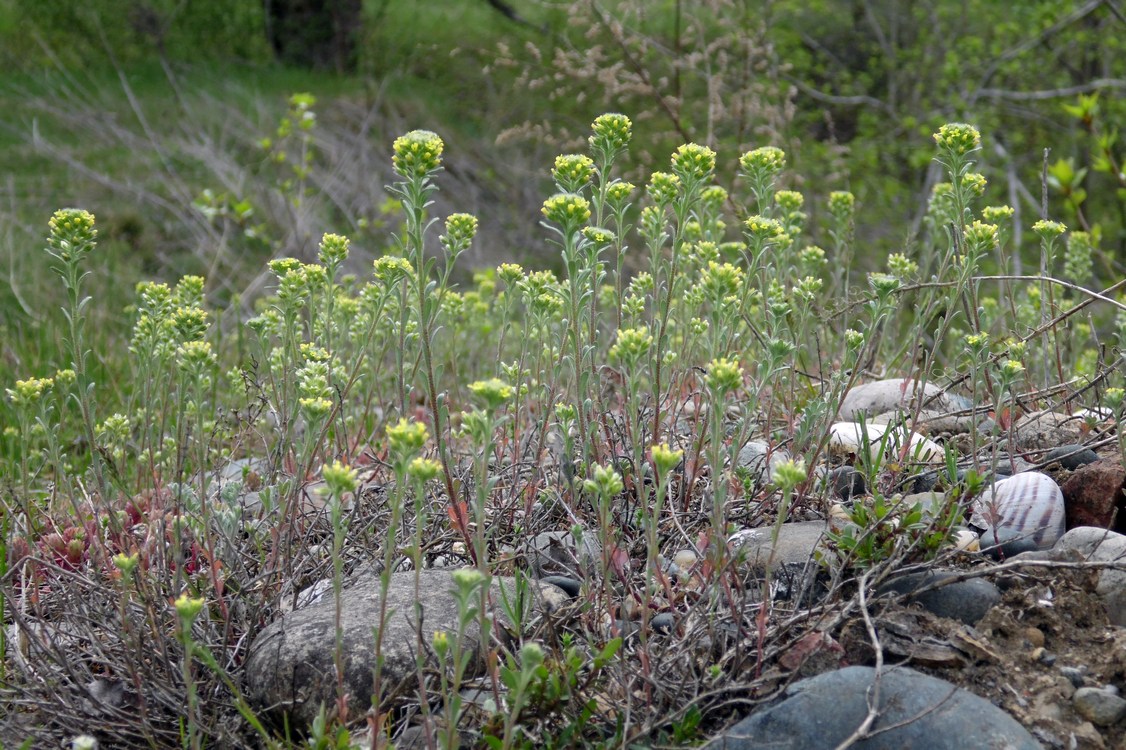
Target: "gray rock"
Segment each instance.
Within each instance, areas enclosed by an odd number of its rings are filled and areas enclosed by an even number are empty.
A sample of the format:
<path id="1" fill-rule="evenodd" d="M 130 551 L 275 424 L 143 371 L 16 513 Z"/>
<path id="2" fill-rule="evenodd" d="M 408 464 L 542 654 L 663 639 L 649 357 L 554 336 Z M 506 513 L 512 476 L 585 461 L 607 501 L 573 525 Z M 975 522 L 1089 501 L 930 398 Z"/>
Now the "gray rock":
<path id="1" fill-rule="evenodd" d="M 1047 411 L 1041 411 L 1028 414 L 1018 419 L 1013 426 L 1013 437 L 1018 451 L 1030 451 L 1045 450 L 1077 443 L 1081 440 L 1083 420 L 1078 417 Z"/>
<path id="2" fill-rule="evenodd" d="M 245 666 L 245 694 L 252 707 L 300 731 L 312 723 L 321 705 L 331 706 L 336 698 L 337 684 L 333 658 L 335 647 L 335 598 L 331 596 L 316 604 L 288 613 L 267 626 L 253 641 Z M 417 592 L 413 572 L 393 573 L 387 595 L 387 619 L 382 635 L 382 682 L 387 690 L 414 678 L 418 649 L 429 650 L 433 635 L 439 631 L 455 632 L 458 620 L 455 575 L 460 571 L 422 570 Z M 379 576 L 371 575 L 361 578 L 341 593 L 345 690 L 351 694 L 350 708 L 358 714 L 369 708 L 376 662 L 374 629 L 379 621 L 381 593 Z M 509 627 L 501 597 L 502 585 L 512 600 L 516 591 L 514 579 L 493 577 L 491 590 L 496 618 Z M 466 629 L 465 648 L 475 655 L 479 642 L 479 631 L 476 620 Z M 534 613 L 548 606 L 537 585 L 533 584 L 531 608 Z M 479 672 L 482 665 L 471 659 L 469 674 Z M 422 623 L 417 622 L 415 601 L 422 605 Z M 417 642 L 416 625 L 423 642 Z"/>
<path id="3" fill-rule="evenodd" d="M 982 419 L 983 409 L 970 411 L 970 403 L 967 399 L 957 412 L 950 413 L 940 410 L 927 409 L 920 412 L 913 425 L 916 430 L 926 434 L 942 434 L 959 435 L 973 432 L 974 422 Z M 953 401 L 950 406 L 958 406 Z"/>
<path id="4" fill-rule="evenodd" d="M 1101 688 L 1089 687 L 1081 687 L 1076 690 L 1072 700 L 1077 713 L 1097 725 L 1104 726 L 1111 726 L 1126 717 L 1126 700 L 1112 692 Z"/>
<path id="5" fill-rule="evenodd" d="M 780 527 L 773 561 L 775 565 L 794 563 L 803 564 L 811 560 L 815 551 L 824 537 L 827 527 L 823 521 L 785 522 Z M 764 567 L 771 558 L 773 526 L 746 529 L 736 532 L 729 540 L 732 547 L 745 554 L 747 562 L 753 567 Z"/>
<path id="6" fill-rule="evenodd" d="M 822 568 L 815 556 L 827 531 L 825 521 L 811 521 L 783 523 L 779 530 L 777 544 L 771 557 L 773 527 L 763 527 L 736 532 L 729 541 L 734 551 L 741 556 L 747 567 L 747 572 L 760 579 L 768 564 L 772 565 L 771 589 L 768 594 L 772 600 L 788 601 L 797 606 L 811 606 L 825 591 L 817 577 Z"/>
<path id="7" fill-rule="evenodd" d="M 598 542 L 586 535 L 583 536 L 582 555 L 578 554 L 578 546 L 573 535 L 568 531 L 547 531 L 539 534 L 529 541 L 524 550 L 534 577 L 541 578 L 551 575 L 563 575 L 574 578 L 582 578 L 582 571 L 596 565 L 601 558 L 601 548 Z"/>
<path id="8" fill-rule="evenodd" d="M 556 586 L 572 598 L 578 596 L 581 590 L 581 581 L 566 576 L 552 575 L 540 579 L 541 583 L 550 584 Z"/>
<path id="9" fill-rule="evenodd" d="M 674 615 L 667 612 L 655 614 L 650 621 L 651 628 L 655 631 L 663 633 L 670 633 L 675 627 L 676 623 Z"/>
<path id="10" fill-rule="evenodd" d="M 1100 571 L 1097 586 L 1097 591 L 1106 606 L 1110 622 L 1115 625 L 1126 626 L 1126 535 L 1094 527 L 1082 526 L 1069 530 L 1057 543 L 1054 549 L 1059 551 L 1076 550 L 1085 558 L 1091 561 L 1119 563 L 1125 567 L 1121 569 L 1106 568 Z"/>
<path id="11" fill-rule="evenodd" d="M 839 412 L 842 419 L 853 420 L 859 415 L 872 416 L 896 410 L 912 410 L 919 405 L 933 412 L 948 412 L 960 410 L 965 407 L 964 401 L 949 394 L 943 393 L 943 389 L 933 383 L 927 383 L 924 389 L 918 381 L 908 378 L 893 378 L 855 386 L 844 395 Z"/>
<path id="12" fill-rule="evenodd" d="M 1082 688 L 1085 684 L 1085 678 L 1086 668 L 1082 668 L 1067 666 L 1062 666 L 1059 670 L 1062 675 L 1067 678 L 1075 688 Z"/>
<path id="13" fill-rule="evenodd" d="M 880 677 L 879 715 L 868 731 L 876 732 L 850 746 L 856 750 L 901 750 L 905 748 L 926 748 L 930 750 L 1042 750 L 1042 745 L 1012 717 L 986 700 L 945 681 L 905 668 L 886 669 Z M 835 747 L 851 736 L 868 715 L 869 690 L 875 677 L 875 669 L 868 667 L 848 667 L 794 683 L 786 689 L 786 699 L 745 719 L 705 746 L 709 750 L 804 750 Z"/>
<path id="14" fill-rule="evenodd" d="M 740 450 L 737 456 L 736 465 L 747 468 L 752 474 L 756 482 L 763 483 L 771 482 L 774 469 L 781 463 L 789 459 L 789 455 L 785 450 L 778 448 L 772 448 L 765 442 L 756 440 L 746 443 Z"/>
<path id="15" fill-rule="evenodd" d="M 1055 447 L 1044 456 L 1043 463 L 1049 465 L 1057 461 L 1067 470 L 1074 471 L 1085 465 L 1098 461 L 1100 457 L 1091 449 L 1077 444 Z"/>
<path id="16" fill-rule="evenodd" d="M 938 616 L 959 620 L 972 626 L 983 618 L 990 608 L 1001 600 L 1001 591 L 989 581 L 978 578 L 944 584 L 920 593 L 913 593 L 920 589 L 957 578 L 957 574 L 943 571 L 929 571 L 901 576 L 886 583 L 877 590 L 877 594 L 892 593 L 905 595 L 908 601 L 916 602 L 927 610 Z"/>
<path id="17" fill-rule="evenodd" d="M 1008 560 L 1022 554 L 1045 552 L 1026 534 L 1009 528 L 1001 527 L 1002 528 L 990 529 L 981 535 L 979 545 L 982 552 L 997 560 Z"/>

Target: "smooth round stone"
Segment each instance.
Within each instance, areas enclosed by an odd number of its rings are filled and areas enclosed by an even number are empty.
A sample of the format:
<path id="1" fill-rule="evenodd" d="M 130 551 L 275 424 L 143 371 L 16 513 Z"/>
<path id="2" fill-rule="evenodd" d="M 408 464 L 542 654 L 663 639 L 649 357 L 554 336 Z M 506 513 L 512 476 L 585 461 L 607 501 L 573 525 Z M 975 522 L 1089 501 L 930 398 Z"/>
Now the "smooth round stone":
<path id="1" fill-rule="evenodd" d="M 963 528 L 956 529 L 952 537 L 952 542 L 955 548 L 962 551 L 975 553 L 981 551 L 980 539 L 978 535 L 969 529 Z"/>
<path id="2" fill-rule="evenodd" d="M 579 595 L 581 588 L 581 583 L 579 580 L 565 576 L 557 575 L 550 575 L 540 579 L 542 583 L 553 585 L 565 592 L 569 597 L 573 598 Z"/>
<path id="3" fill-rule="evenodd" d="M 673 563 L 679 568 L 684 571 L 689 571 L 695 566 L 700 559 L 698 554 L 695 550 L 685 549 L 675 553 L 673 557 Z"/>
<path id="4" fill-rule="evenodd" d="M 1086 672 L 1085 668 L 1081 668 L 1066 666 L 1060 667 L 1059 672 L 1070 681 L 1075 688 L 1083 688 L 1085 684 L 1085 676 Z"/>
<path id="5" fill-rule="evenodd" d="M 927 471 L 908 478 L 900 485 L 904 491 L 912 494 L 929 492 L 933 490 L 938 486 L 940 478 L 945 472 L 933 471 Z"/>
<path id="6" fill-rule="evenodd" d="M 768 483 L 772 481 L 774 470 L 782 463 L 789 460 L 790 456 L 785 450 L 778 448 L 772 448 L 765 442 L 756 440 L 746 443 L 739 451 L 736 461 L 738 466 L 748 469 L 757 481 Z"/>
<path id="7" fill-rule="evenodd" d="M 867 494 L 866 482 L 863 473 L 850 466 L 841 466 L 831 470 L 828 475 L 829 486 L 834 494 L 842 500 L 848 500 L 855 496 Z"/>
<path id="8" fill-rule="evenodd" d="M 986 530 L 979 538 L 980 550 L 996 560 L 1007 560 L 1023 553 L 1036 552 L 1041 551 L 1027 535 L 1005 528 Z"/>
<path id="9" fill-rule="evenodd" d="M 908 602 L 915 602 L 936 616 L 959 620 L 967 625 L 974 625 L 983 618 L 990 608 L 1001 600 L 1001 591 L 989 581 L 978 578 L 952 582 L 917 593 L 921 589 L 957 578 L 957 573 L 930 571 L 905 575 L 892 580 L 877 588 L 877 594 L 893 593 L 904 595 Z"/>
<path id="10" fill-rule="evenodd" d="M 1082 687 L 1077 689 L 1072 699 L 1076 712 L 1096 725 L 1105 726 L 1113 725 L 1126 716 L 1126 700 L 1112 692 L 1101 688 L 1089 687 Z"/>
<path id="11" fill-rule="evenodd" d="M 754 568 L 760 568 L 771 562 L 775 565 L 794 563 L 804 565 L 813 559 L 815 551 L 825 538 L 827 527 L 823 521 L 785 522 L 778 529 L 776 544 L 774 537 L 774 528 L 770 526 L 736 531 L 729 539 L 729 544 L 744 555 L 747 562 Z"/>
<path id="12" fill-rule="evenodd" d="M 1115 563 L 1126 562 L 1126 535 L 1094 527 L 1083 526 L 1070 529 L 1056 544 L 1055 550 L 1077 550 L 1087 559 L 1094 562 Z M 1108 566 L 1099 570 L 1096 590 L 1106 607 L 1109 621 L 1116 626 L 1126 627 L 1126 569 L 1117 568 Z"/>
<path id="13" fill-rule="evenodd" d="M 901 447 L 909 445 L 906 460 L 920 462 L 943 461 L 945 454 L 941 446 L 927 438 L 902 427 L 890 427 L 886 425 L 864 424 L 853 422 L 838 422 L 830 426 L 829 449 L 831 453 L 861 455 L 864 451 L 864 442 L 866 437 L 869 450 L 868 459 L 873 462 L 881 458 L 879 452 L 884 436 L 888 434 L 885 449 L 885 458 L 897 460 Z"/>
<path id="14" fill-rule="evenodd" d="M 908 378 L 893 378 L 855 386 L 846 393 L 841 403 L 840 414 L 847 419 L 854 419 L 858 415 L 870 416 L 897 410 L 911 410 L 920 405 L 929 410 L 950 412 L 969 407 L 963 406 L 963 401 L 949 394 L 944 394 L 942 388 L 933 383 L 927 383 L 923 388 L 918 381 Z"/>
<path id="15" fill-rule="evenodd" d="M 886 668 L 881 672 L 875 732 L 853 747 L 862 750 L 901 750 L 905 748 L 925 748 L 932 750 L 1043 750 L 1042 745 L 1010 715 L 987 700 L 950 683 L 904 667 Z M 844 668 L 799 681 L 786 688 L 784 699 L 749 716 L 705 746 L 706 750 L 806 750 L 810 748 L 834 748 L 849 738 L 867 717 L 876 669 L 856 666 Z"/>
<path id="16" fill-rule="evenodd" d="M 1043 460 L 1047 465 L 1057 462 L 1066 469 L 1070 471 L 1075 471 L 1083 466 L 1098 461 L 1099 457 L 1092 449 L 1079 445 L 1065 445 L 1050 450 L 1045 456 Z"/>
<path id="17" fill-rule="evenodd" d="M 1037 472 L 1025 472 L 997 482 L 982 493 L 974 502 L 970 525 L 982 531 L 982 547 L 987 548 L 998 543 L 1019 546 L 1026 541 L 1031 549 L 1045 550 L 1053 546 L 1065 532 L 1065 508 L 1062 492 L 1057 484 L 1047 475 Z"/>
<path id="18" fill-rule="evenodd" d="M 665 612 L 653 616 L 650 621 L 650 625 L 653 630 L 663 633 L 671 633 L 675 626 L 675 618 L 671 613 Z"/>

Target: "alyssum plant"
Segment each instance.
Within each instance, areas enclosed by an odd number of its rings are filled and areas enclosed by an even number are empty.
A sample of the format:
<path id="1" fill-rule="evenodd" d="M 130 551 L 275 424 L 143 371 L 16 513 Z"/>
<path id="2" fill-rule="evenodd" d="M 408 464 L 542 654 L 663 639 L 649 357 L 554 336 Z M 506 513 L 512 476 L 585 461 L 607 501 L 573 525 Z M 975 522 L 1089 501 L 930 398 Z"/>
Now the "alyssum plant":
<path id="1" fill-rule="evenodd" d="M 825 229 L 808 226 L 812 199 L 787 188 L 786 154 L 768 145 L 744 153 L 731 189 L 714 184 L 723 162 L 706 145 L 684 144 L 641 190 L 616 173 L 632 148 L 633 124 L 624 114 L 605 114 L 593 122 L 589 153 L 559 155 L 541 214 L 564 276 L 505 263 L 461 290 L 451 283 L 456 265 L 475 239 L 475 216 L 431 216 L 441 182 L 443 141 L 431 131 L 413 131 L 394 141 L 392 159 L 404 221 L 399 243 L 360 278 L 349 271 L 350 239 L 326 233 L 313 264 L 286 257 L 270 261 L 275 287 L 245 324 L 251 347 L 213 326 L 203 277 L 138 286 L 128 352 L 98 354 L 129 358 L 132 380 L 96 383 L 85 338 L 83 279 L 97 267 L 95 217 L 80 209 L 59 210 L 51 220 L 48 247 L 64 285 L 66 362 L 42 364 L 7 390 L 11 420 L 4 433 L 3 551 L 0 572 L 5 628 L 0 631 L 0 687 L 63 732 L 105 732 L 132 746 L 285 745 L 308 733 L 316 747 L 346 747 L 363 721 L 381 747 L 413 716 L 450 749 L 472 736 L 496 748 L 610 744 L 665 737 L 685 741 L 728 691 L 749 690 L 797 631 L 773 629 L 779 610 L 751 598 L 773 590 L 770 561 L 762 586 L 749 586 L 728 535 L 737 524 L 781 526 L 797 512 L 826 514 L 817 471 L 843 396 L 867 367 L 932 381 L 961 379 L 999 426 L 970 440 L 995 452 L 1015 412 L 1056 379 L 1110 386 L 1106 404 L 1121 418 L 1121 376 L 1052 336 L 1070 295 L 1107 299 L 1051 277 L 1061 225 L 1041 222 L 1042 272 L 1032 279 L 987 273 L 989 264 L 1011 252 L 1005 207 L 977 207 L 987 182 L 971 169 L 981 138 L 968 124 L 945 125 L 935 137 L 951 182 L 934 193 L 921 251 L 892 254 L 866 286 L 849 284 L 856 204 L 851 192 L 830 191 Z M 319 579 L 333 602 L 332 673 L 314 726 L 277 726 L 247 703 L 238 687 L 248 642 Z M 893 555 L 929 558 L 947 548 L 959 511 L 893 507 L 891 490 L 917 467 L 913 456 L 880 452 L 864 467 L 877 501 L 852 508 L 834 565 L 868 569 Z M 459 621 L 414 643 L 411 691 L 383 680 L 388 592 L 400 572 L 414 575 L 437 562 L 465 567 L 454 586 Z M 561 546 L 573 543 L 574 606 L 557 622 L 496 599 L 494 577 L 522 575 L 524 542 L 540 531 L 563 532 Z M 343 639 L 345 583 L 369 563 L 377 568 L 383 604 L 372 630 L 375 658 L 370 695 L 349 689 Z M 752 437 L 795 459 L 759 477 L 739 465 L 740 450 Z M 126 698 L 95 715 L 68 695 L 118 684 Z M 755 648 L 670 649 L 669 632 L 688 645 L 733 634 Z M 1101 342 L 1112 324 L 1096 317 L 1087 333 Z M 1076 240 L 1071 272 L 1091 276 Z M 316 159 L 302 159 L 301 190 L 307 190 Z M 488 701 L 469 702 L 461 691 L 472 682 Z M 482 634 L 476 654 L 466 644 L 470 625 Z M 810 233 L 827 236 L 829 252 L 805 241 Z"/>

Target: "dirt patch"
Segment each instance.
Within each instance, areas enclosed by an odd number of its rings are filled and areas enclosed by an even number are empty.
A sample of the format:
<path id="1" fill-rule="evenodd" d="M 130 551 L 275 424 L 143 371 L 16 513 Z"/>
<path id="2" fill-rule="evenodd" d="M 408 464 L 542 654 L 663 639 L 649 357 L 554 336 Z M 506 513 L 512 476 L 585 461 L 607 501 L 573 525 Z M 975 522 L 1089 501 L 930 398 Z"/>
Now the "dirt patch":
<path id="1" fill-rule="evenodd" d="M 994 579 L 1004 592 L 1003 597 L 974 628 L 953 620 L 936 617 L 915 607 L 888 605 L 872 613 L 880 638 L 886 664 L 904 663 L 964 688 L 1002 707 L 1035 735 L 1048 748 L 1076 748 L 1080 750 L 1126 750 L 1126 719 L 1112 726 L 1097 727 L 1075 711 L 1072 699 L 1077 687 L 1113 686 L 1126 691 L 1126 629 L 1109 625 L 1104 606 L 1095 592 L 1096 569 L 1030 568 L 1015 574 L 1011 571 Z M 872 664 L 874 651 L 861 617 L 849 620 L 842 629 L 841 642 L 851 663 Z M 974 731 L 969 726 L 957 731 Z"/>

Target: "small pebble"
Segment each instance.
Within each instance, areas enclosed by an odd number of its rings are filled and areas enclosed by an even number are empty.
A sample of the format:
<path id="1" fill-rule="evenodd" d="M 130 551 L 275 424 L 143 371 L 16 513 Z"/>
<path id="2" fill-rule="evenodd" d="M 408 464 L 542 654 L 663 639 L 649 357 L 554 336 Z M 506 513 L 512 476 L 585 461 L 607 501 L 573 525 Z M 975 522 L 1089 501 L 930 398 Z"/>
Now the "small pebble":
<path id="1" fill-rule="evenodd" d="M 693 550 L 679 550 L 673 557 L 674 564 L 683 571 L 688 572 L 695 566 L 699 559 L 698 554 Z"/>
<path id="2" fill-rule="evenodd" d="M 1038 661 L 1046 666 L 1053 666 L 1057 659 L 1056 655 L 1042 648 L 1037 650 L 1041 652 L 1038 658 Z"/>
<path id="3" fill-rule="evenodd" d="M 1022 634 L 1027 642 L 1034 648 L 1039 648 L 1044 646 L 1045 642 L 1045 638 L 1044 634 L 1040 629 L 1033 627 L 1029 627 L 1024 630 Z"/>
<path id="4" fill-rule="evenodd" d="M 654 631 L 664 633 L 668 633 L 672 631 L 675 626 L 675 618 L 671 613 L 663 612 L 652 617 L 650 624 Z"/>
<path id="5" fill-rule="evenodd" d="M 1066 666 L 1065 666 L 1059 668 L 1059 672 L 1065 677 L 1077 688 L 1083 687 L 1085 683 L 1085 675 L 1086 669 Z"/>
<path id="6" fill-rule="evenodd" d="M 579 595 L 581 588 L 581 583 L 579 580 L 565 576 L 555 575 L 550 575 L 541 579 L 542 582 L 554 585 L 562 590 L 569 596 L 573 598 Z"/>

